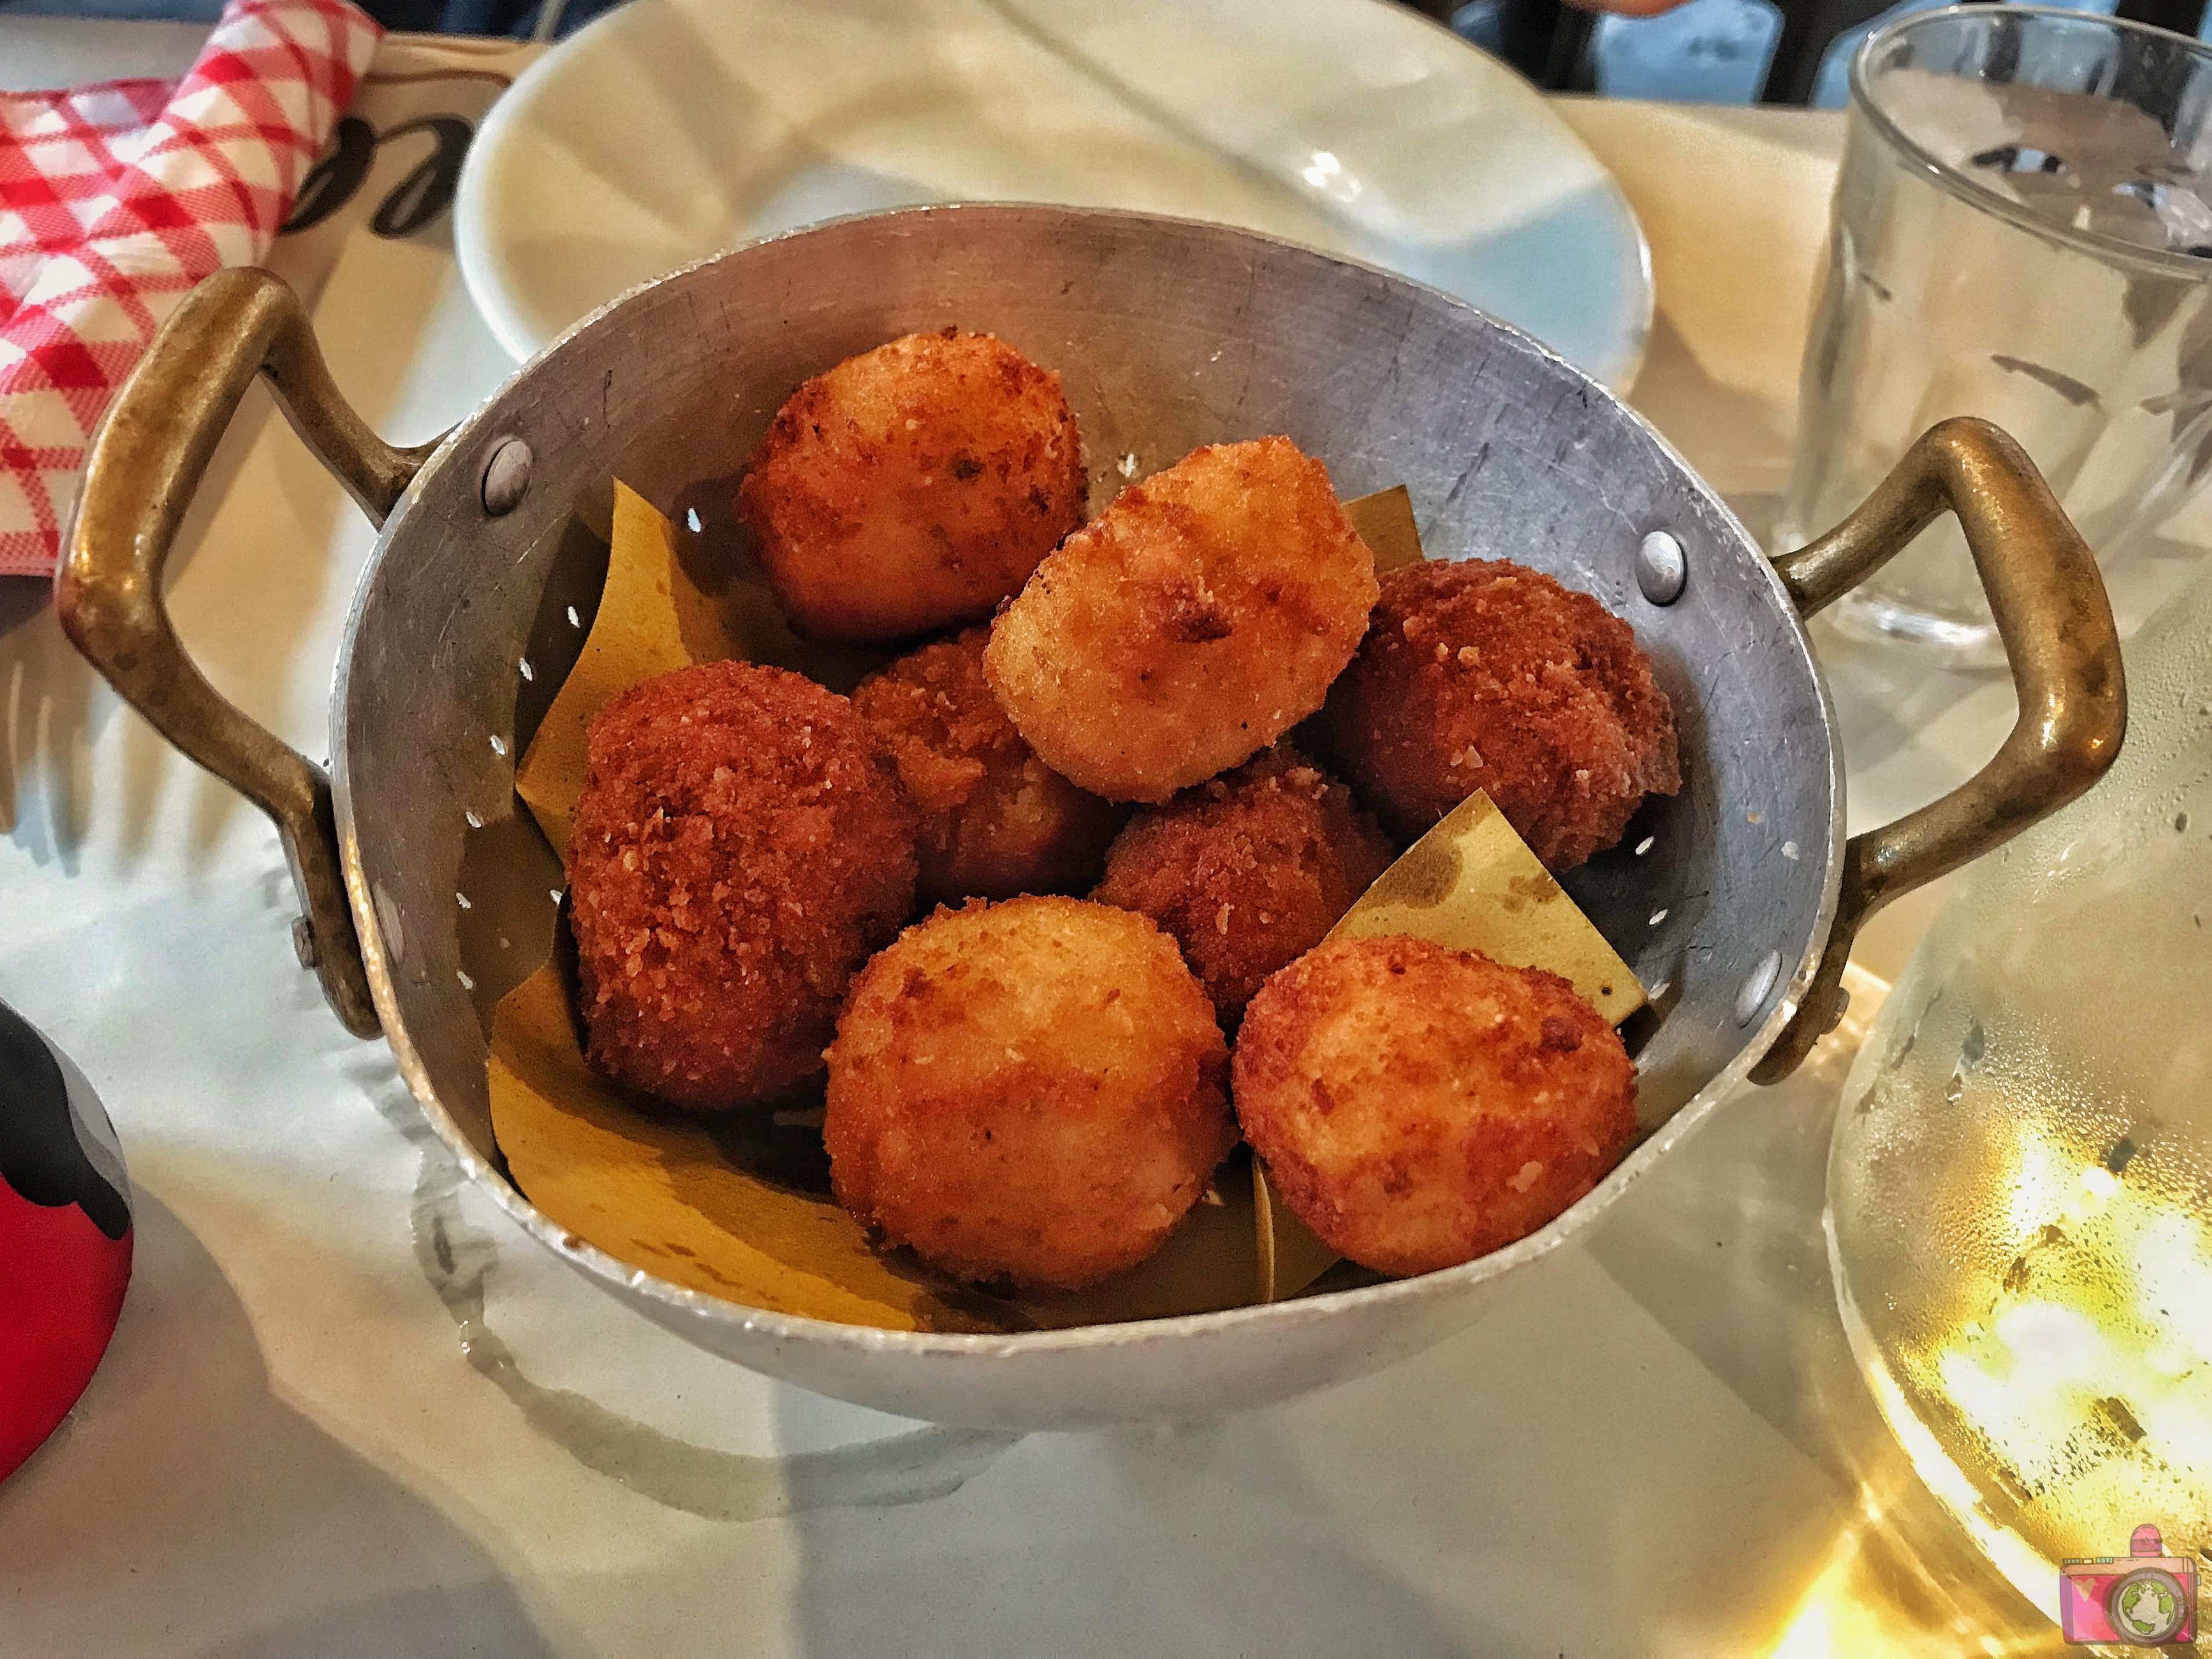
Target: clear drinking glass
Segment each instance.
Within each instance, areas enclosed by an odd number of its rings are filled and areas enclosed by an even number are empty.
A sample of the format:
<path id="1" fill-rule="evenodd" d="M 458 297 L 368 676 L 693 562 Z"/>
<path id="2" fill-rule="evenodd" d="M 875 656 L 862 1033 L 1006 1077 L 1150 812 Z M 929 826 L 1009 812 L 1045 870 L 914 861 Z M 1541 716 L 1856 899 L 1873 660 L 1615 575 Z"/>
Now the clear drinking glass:
<path id="1" fill-rule="evenodd" d="M 1990 418 L 2023 444 L 2102 560 L 2166 519 L 2212 471 L 2212 50 L 2182 36 L 2095 15 L 1977 4 L 1911 16 L 1871 36 L 1856 59 L 1825 283 L 1802 372 L 1800 441 L 1776 541 L 1791 549 L 1839 520 L 1869 493 L 1920 432 L 1948 415 Z M 1947 518 L 1836 608 L 1848 628 L 1924 641 L 1955 666 L 1998 661 L 1995 629 L 1955 524 Z M 2111 582 L 2124 629 L 2130 623 L 2130 583 Z"/>
<path id="2" fill-rule="evenodd" d="M 2150 1639 L 2142 1620 L 2160 1610 L 2212 1615 L 2212 568 L 2200 568 L 2190 587 L 2146 623 L 2125 647 L 2130 730 L 2111 772 L 2083 798 L 1972 867 L 1886 1001 L 1843 1089 L 1828 1166 L 1828 1243 L 1844 1320 L 1856 1358 L 1917 1471 L 2014 1584 L 2083 1642 L 2106 1621 L 2127 1640 Z M 2129 1575 L 2165 1572 L 2128 1623 L 2108 1606 Z"/>

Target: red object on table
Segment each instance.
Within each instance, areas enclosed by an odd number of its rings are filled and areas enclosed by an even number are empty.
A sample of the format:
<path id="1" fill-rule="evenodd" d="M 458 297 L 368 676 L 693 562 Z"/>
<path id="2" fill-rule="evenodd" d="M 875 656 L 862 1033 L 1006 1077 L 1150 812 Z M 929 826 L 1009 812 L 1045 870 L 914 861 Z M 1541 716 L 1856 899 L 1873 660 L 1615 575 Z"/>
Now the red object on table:
<path id="1" fill-rule="evenodd" d="M 131 1272 L 134 1242 L 128 1182 L 111 1126 L 86 1080 L 18 1016 L 0 1004 L 0 1480 L 10 1474 L 54 1431 L 86 1388 L 115 1329 Z"/>
<path id="2" fill-rule="evenodd" d="M 180 82 L 124 81 L 53 92 L 0 93 L 0 576 L 51 574 L 95 425 L 109 398 L 185 291 L 216 270 L 262 258 L 372 57 L 382 30 L 348 0 L 232 0 L 192 68 Z"/>
<path id="3" fill-rule="evenodd" d="M 0 1480 L 3 1480 L 48 1437 L 82 1394 L 104 1354 L 117 1322 L 131 1269 L 133 1232 L 110 1240 L 76 1205 L 53 1208 L 32 1205 L 0 1183 Z"/>

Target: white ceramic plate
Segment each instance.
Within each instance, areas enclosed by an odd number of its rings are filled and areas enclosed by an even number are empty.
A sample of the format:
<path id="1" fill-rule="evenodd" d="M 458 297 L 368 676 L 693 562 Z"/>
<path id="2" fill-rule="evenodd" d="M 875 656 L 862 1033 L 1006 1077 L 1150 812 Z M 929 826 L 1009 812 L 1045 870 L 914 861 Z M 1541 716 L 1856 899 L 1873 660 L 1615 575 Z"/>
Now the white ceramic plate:
<path id="1" fill-rule="evenodd" d="M 473 144 L 459 190 L 455 235 L 465 282 L 498 337 L 519 359 L 533 354 L 588 311 L 629 287 L 736 242 L 855 212 L 951 200 L 1022 200 L 1144 210 L 1234 222 L 1387 266 L 1451 292 L 1531 332 L 1599 378 L 1622 387 L 1639 362 L 1652 309 L 1648 252 L 1631 209 L 1610 175 L 1533 89 L 1506 68 L 1389 0 L 638 0 L 596 21 L 532 67 L 492 110 Z"/>

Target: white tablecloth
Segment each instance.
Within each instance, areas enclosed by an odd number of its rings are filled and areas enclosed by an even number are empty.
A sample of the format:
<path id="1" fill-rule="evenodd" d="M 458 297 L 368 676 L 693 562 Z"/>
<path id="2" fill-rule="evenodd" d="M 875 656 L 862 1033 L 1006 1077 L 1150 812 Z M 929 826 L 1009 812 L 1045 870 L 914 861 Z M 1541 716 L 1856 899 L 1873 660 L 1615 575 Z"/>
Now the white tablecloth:
<path id="1" fill-rule="evenodd" d="M 909 1425 L 845 1407 L 717 1365 L 633 1318 L 537 1252 L 453 1176 L 379 1046 L 346 1039 L 291 958 L 289 882 L 269 827 L 231 793 L 177 758 L 70 653 L 40 591 L 0 586 L 0 993 L 80 1060 L 118 1123 L 139 1194 L 138 1274 L 108 1360 L 60 1435 L 0 1492 L 0 1653 L 14 1654 L 1718 1654 L 2056 1650 L 2054 1636 L 1978 1559 L 1906 1472 L 1860 1386 L 1835 1322 L 1817 1219 L 1836 1058 L 1787 1090 L 1747 1096 L 1623 1206 L 1594 1243 L 1555 1255 L 1477 1329 L 1376 1379 L 1196 1428 L 1005 1439 Z M 1756 513 L 1789 453 L 1796 364 L 1840 128 L 1833 116 L 1564 101 L 1561 106 L 1627 185 L 1653 242 L 1661 315 L 1638 400 L 1708 476 Z M 217 685 L 298 746 L 324 753 L 328 678 L 343 611 L 373 537 L 327 478 L 258 399 L 225 441 L 173 564 L 176 623 Z M 277 263 L 308 289 L 338 384 L 395 440 L 422 440 L 459 417 L 510 369 L 462 293 L 441 220 L 400 239 L 373 234 L 361 208 L 281 245 Z M 2009 691 L 1823 641 L 1848 736 L 1854 824 L 1880 821 L 1959 780 L 2002 735 Z M 181 66 L 196 30 L 0 20 L 0 80 L 47 84 Z M 515 52 L 388 42 L 363 108 L 387 128 L 422 98 L 489 101 Z M 1893 972 L 1927 911 L 1910 905 L 1869 936 L 1864 959 Z M 380 154 L 368 193 L 391 190 L 422 157 Z"/>

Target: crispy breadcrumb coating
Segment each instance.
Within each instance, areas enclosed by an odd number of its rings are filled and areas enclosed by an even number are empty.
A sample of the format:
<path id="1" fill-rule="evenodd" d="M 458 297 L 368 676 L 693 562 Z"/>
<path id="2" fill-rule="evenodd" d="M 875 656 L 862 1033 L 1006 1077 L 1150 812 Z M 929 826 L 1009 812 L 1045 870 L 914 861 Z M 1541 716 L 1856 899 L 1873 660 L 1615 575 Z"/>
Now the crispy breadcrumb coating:
<path id="1" fill-rule="evenodd" d="M 1114 842 L 1095 899 L 1149 915 L 1176 939 L 1225 1022 L 1233 1024 L 1265 979 L 1316 945 L 1395 857 L 1395 848 L 1343 784 L 1328 776 L 1285 741 L 1227 775 L 1182 793 L 1163 806 L 1141 809 Z"/>
<path id="2" fill-rule="evenodd" d="M 1169 939 L 1143 917 L 1071 897 L 1026 897 L 938 912 L 878 955 L 857 978 L 830 1050 L 826 1138 L 839 1202 L 886 1237 L 961 1278 L 1070 1289 L 1093 1283 L 1150 1256 L 1196 1200 L 1236 1138 L 1224 1099 L 1225 1049 L 1210 1005 Z"/>
<path id="3" fill-rule="evenodd" d="M 1079 428 L 1056 376 L 992 336 L 947 331 L 905 337 L 842 362 L 802 385 L 776 414 L 738 489 L 739 512 L 756 534 L 765 574 L 794 628 L 823 640 L 892 641 L 988 617 L 1000 600 L 1018 591 L 1040 560 L 1083 520 L 1088 489 Z"/>
<path id="4" fill-rule="evenodd" d="M 1356 649 L 1377 592 L 1372 558 L 1334 495 L 1326 468 L 1281 436 L 1204 447 L 1121 495 L 1108 510 L 1048 557 L 994 624 L 985 671 L 1002 708 L 1042 759 L 1080 786 L 1109 799 L 1158 803 L 1248 758 L 1314 712 Z"/>
<path id="5" fill-rule="evenodd" d="M 1588 1192 L 1623 1156 L 1635 1133 L 1635 1071 L 1615 1031 L 1559 977 L 1406 936 L 1325 944 L 1271 979 L 1249 1004 L 1232 1062 L 1236 1106 L 1243 1133 L 1267 1164 L 1273 1189 L 1304 1223 L 1340 1255 L 1381 1272 L 1409 1276 L 1466 1262 L 1535 1231 Z"/>
<path id="6" fill-rule="evenodd" d="M 915 879 L 915 817 L 872 732 L 845 699 L 790 672 L 720 661 L 680 670 L 638 684 L 611 701 L 593 720 L 567 863 L 589 1060 L 605 1075 L 692 1110 L 720 1111 L 756 1102 L 814 1075 L 852 975 L 911 913 Z"/>
<path id="7" fill-rule="evenodd" d="M 863 682 L 853 693 L 854 706 L 878 732 L 921 817 L 919 895 L 925 904 L 975 896 L 1005 899 L 1019 894 L 1079 891 L 1093 883 L 1124 811 L 1053 773 L 1031 750 L 991 697 L 981 668 L 988 629 L 981 626 L 908 654 Z"/>
<path id="8" fill-rule="evenodd" d="M 1429 562 L 1389 572 L 1360 653 L 1332 690 L 1322 723 L 1331 757 L 1386 823 L 1403 837 L 1415 837 L 1480 787 L 1550 870 L 1564 872 L 1617 842 L 1646 793 L 1674 794 L 1680 783 L 1674 714 L 1629 626 L 1588 595 L 1566 589 L 1548 576 L 1509 562 Z"/>

